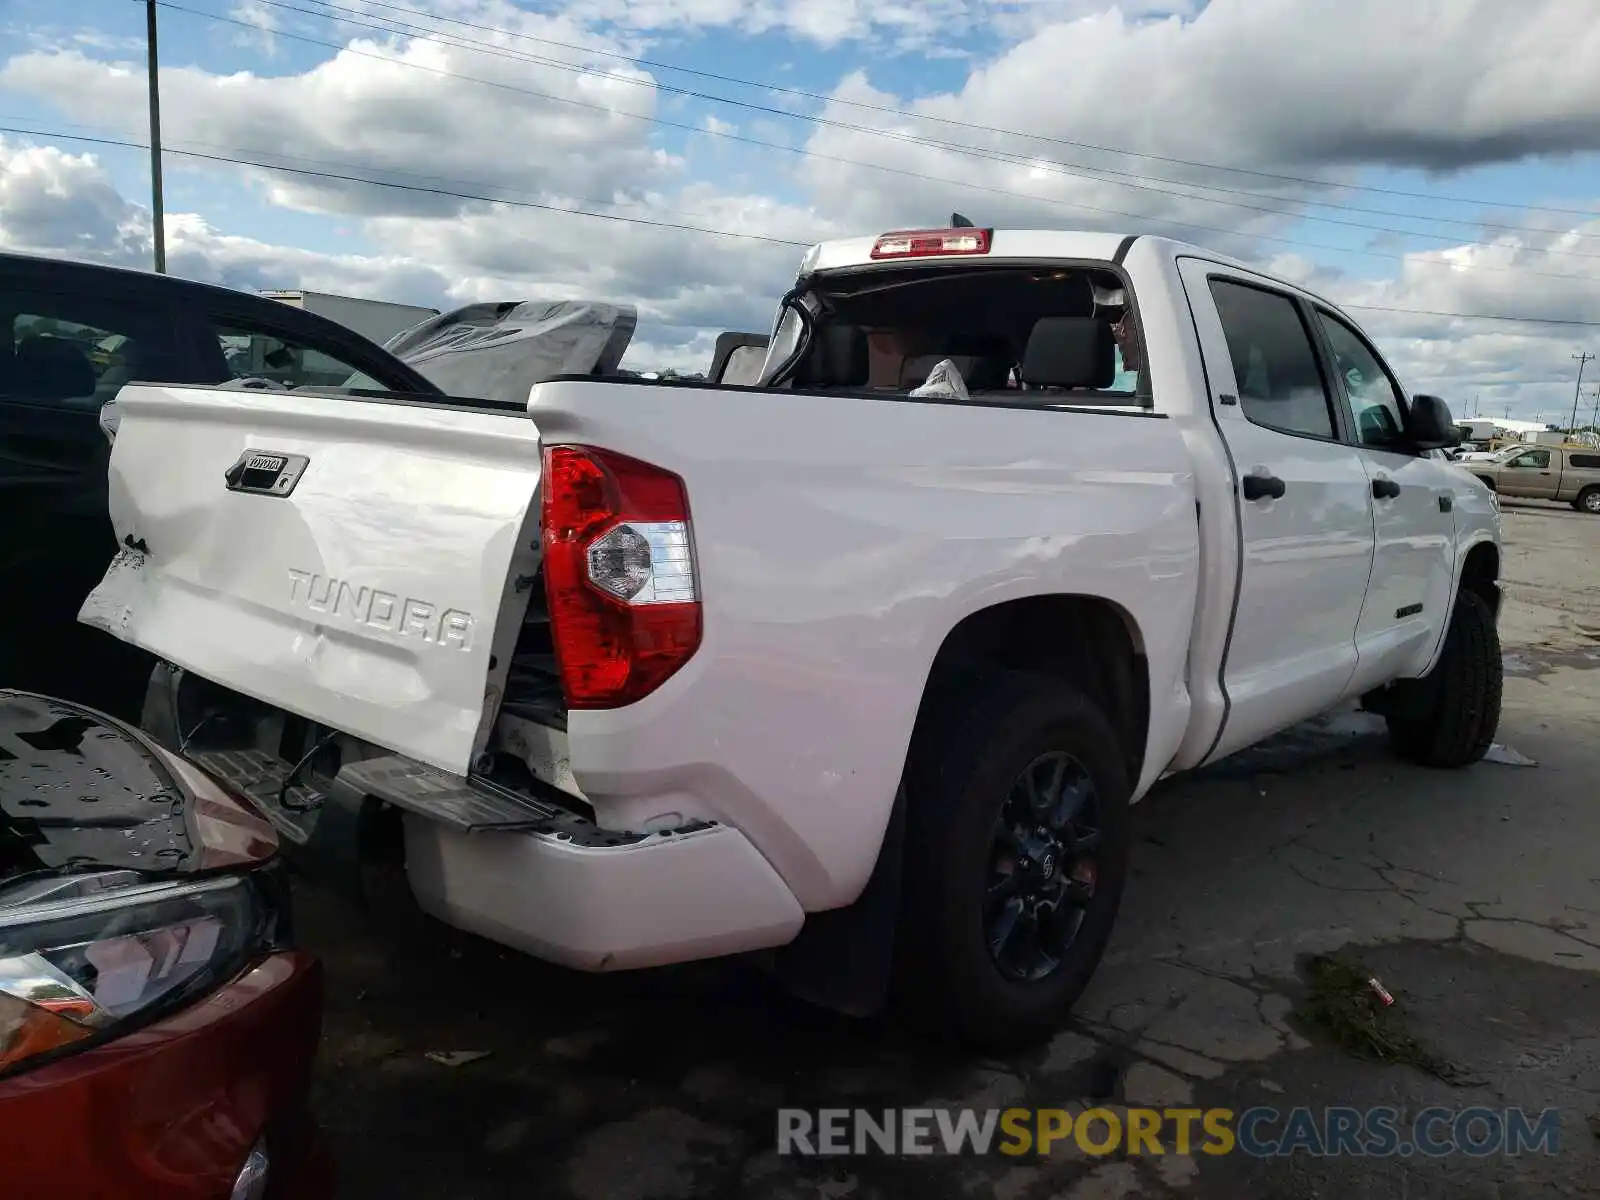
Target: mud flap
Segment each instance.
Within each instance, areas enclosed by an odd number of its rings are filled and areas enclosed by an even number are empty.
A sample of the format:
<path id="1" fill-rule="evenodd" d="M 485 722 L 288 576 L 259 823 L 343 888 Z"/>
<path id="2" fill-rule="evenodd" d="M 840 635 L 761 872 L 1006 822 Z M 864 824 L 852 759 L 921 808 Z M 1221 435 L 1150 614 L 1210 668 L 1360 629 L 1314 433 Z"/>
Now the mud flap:
<path id="1" fill-rule="evenodd" d="M 897 793 L 874 871 L 858 900 L 844 908 L 808 915 L 798 937 L 776 951 L 768 966 L 775 978 L 793 995 L 817 1006 L 855 1017 L 872 1016 L 883 1009 L 888 996 L 894 955 L 895 930 L 900 910 L 905 814 L 905 796 L 903 786 Z"/>

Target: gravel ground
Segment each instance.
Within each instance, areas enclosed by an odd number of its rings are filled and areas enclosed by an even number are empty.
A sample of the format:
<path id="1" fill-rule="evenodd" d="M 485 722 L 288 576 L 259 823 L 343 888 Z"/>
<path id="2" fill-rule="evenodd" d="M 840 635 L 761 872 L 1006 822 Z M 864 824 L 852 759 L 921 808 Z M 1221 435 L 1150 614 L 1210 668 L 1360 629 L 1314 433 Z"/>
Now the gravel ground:
<path id="1" fill-rule="evenodd" d="M 723 962 L 630 976 L 588 977 L 564 972 L 439 927 L 402 935 L 318 890 L 301 889 L 303 937 L 329 964 L 331 993 L 315 1104 L 342 1163 L 343 1195 L 360 1198 L 650 1200 L 691 1196 L 1076 1198 L 1133 1196 L 1446 1197 L 1595 1196 L 1600 1172 L 1600 990 L 1600 741 L 1600 520 L 1551 506 L 1520 504 L 1506 510 L 1508 600 L 1501 624 L 1509 671 L 1500 739 L 1537 766 L 1481 764 L 1463 773 L 1431 773 L 1394 760 L 1369 716 L 1339 713 L 1165 788 L 1139 806 L 1133 877 L 1109 955 L 1068 1027 L 1046 1048 L 1007 1060 L 956 1059 L 881 1023 L 840 1020 L 786 1000 L 750 973 Z M 1050 1157 L 796 1158 L 775 1153 L 778 1106 L 897 1108 L 952 1106 L 1127 1107 L 1375 1106 L 1561 1109 L 1559 1151 L 1518 1157 L 1089 1156 L 1063 1142 Z M 1412 1068 L 1357 1060 L 1290 1014 L 1303 997 L 1307 954 L 1353 953 L 1396 994 L 1411 1029 L 1456 1069 L 1453 1085 Z M 426 1057 L 430 1051 L 486 1051 L 486 1056 L 451 1067 Z"/>

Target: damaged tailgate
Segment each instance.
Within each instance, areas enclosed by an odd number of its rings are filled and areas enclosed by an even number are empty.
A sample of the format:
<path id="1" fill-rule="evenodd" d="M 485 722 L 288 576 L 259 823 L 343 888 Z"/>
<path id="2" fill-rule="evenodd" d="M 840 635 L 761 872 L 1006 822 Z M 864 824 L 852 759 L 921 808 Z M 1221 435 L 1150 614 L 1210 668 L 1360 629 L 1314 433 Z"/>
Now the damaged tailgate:
<path id="1" fill-rule="evenodd" d="M 110 511 L 121 548 L 78 619 L 238 692 L 456 774 L 464 774 L 486 737 L 485 702 L 503 674 L 538 560 L 535 500 L 541 463 L 538 429 L 524 412 L 430 402 L 357 398 L 337 393 L 130 385 L 118 397 L 121 414 L 109 468 Z"/>

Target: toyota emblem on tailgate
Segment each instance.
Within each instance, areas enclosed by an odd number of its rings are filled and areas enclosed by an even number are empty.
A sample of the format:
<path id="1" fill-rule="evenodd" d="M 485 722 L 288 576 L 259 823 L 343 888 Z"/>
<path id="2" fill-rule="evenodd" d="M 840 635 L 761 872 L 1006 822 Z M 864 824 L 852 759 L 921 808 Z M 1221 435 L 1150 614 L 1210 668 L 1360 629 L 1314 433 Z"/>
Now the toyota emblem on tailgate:
<path id="1" fill-rule="evenodd" d="M 286 496 L 291 493 L 309 461 L 307 456 L 267 450 L 246 449 L 224 475 L 227 490 L 263 495 Z"/>

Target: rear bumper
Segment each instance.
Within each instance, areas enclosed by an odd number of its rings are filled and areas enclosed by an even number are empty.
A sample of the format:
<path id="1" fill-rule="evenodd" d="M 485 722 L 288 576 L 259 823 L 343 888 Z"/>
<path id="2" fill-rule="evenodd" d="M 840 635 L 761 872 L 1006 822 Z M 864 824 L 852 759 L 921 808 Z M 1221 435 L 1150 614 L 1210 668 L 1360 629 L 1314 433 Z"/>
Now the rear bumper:
<path id="1" fill-rule="evenodd" d="M 422 910 L 446 922 L 546 959 L 582 970 L 606 971 L 645 967 L 746 952 L 786 944 L 798 933 L 805 917 L 800 904 L 770 864 L 739 831 L 724 825 L 705 826 L 617 845 L 585 844 L 556 833 L 464 831 L 409 813 L 405 819 L 406 869 L 413 892 Z"/>
<path id="2" fill-rule="evenodd" d="M 120 1039 L 0 1083 L 0 1191 L 10 1200 L 67 1197 L 116 1197 L 120 1200 L 226 1200 L 252 1147 L 264 1137 L 269 1158 L 269 1197 L 320 1200 L 334 1196 L 332 1164 L 310 1120 L 307 1105 L 311 1068 L 320 1031 L 323 977 L 316 959 L 295 952 L 270 956 L 196 1004 Z"/>
<path id="3" fill-rule="evenodd" d="M 517 791 L 478 778 L 464 779 L 397 755 L 361 756 L 362 747 L 328 779 L 290 781 L 292 763 L 271 749 L 191 746 L 185 756 L 252 798 L 285 836 L 285 850 L 306 868 L 336 886 L 353 882 L 367 848 L 362 831 L 374 806 L 391 805 L 403 815 L 406 873 L 419 907 L 442 921 L 545 959 L 582 970 L 607 971 L 659 965 L 771 948 L 792 941 L 804 922 L 803 907 L 781 875 L 743 832 L 726 824 L 690 817 L 663 831 L 604 828 L 567 805 L 571 799 L 549 787 Z M 144 715 L 145 729 L 171 745 L 193 721 L 179 721 L 177 693 L 185 684 L 180 674 L 162 667 L 153 679 Z"/>

